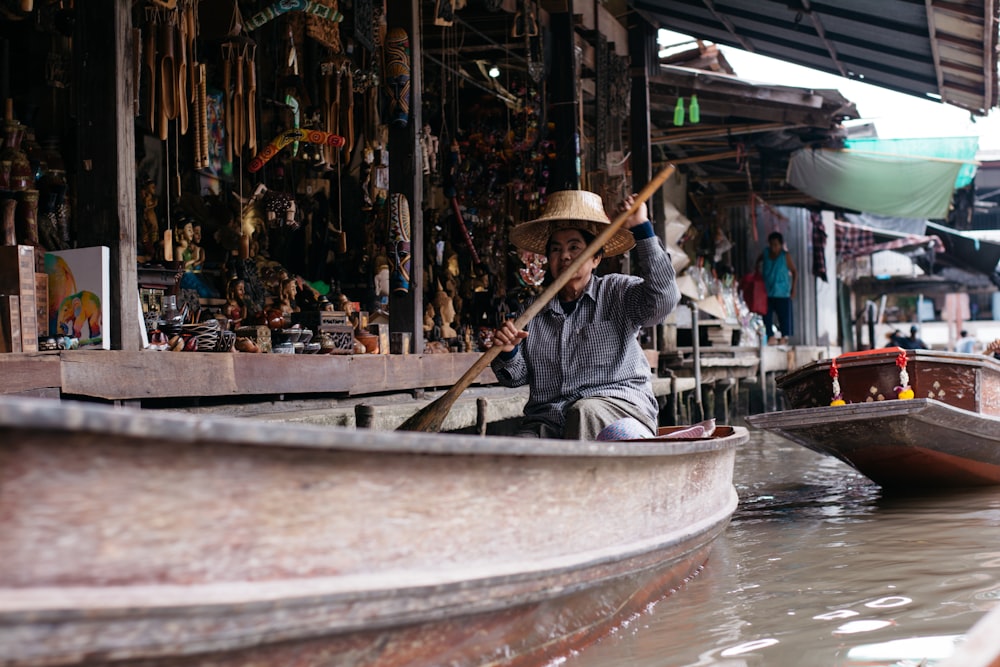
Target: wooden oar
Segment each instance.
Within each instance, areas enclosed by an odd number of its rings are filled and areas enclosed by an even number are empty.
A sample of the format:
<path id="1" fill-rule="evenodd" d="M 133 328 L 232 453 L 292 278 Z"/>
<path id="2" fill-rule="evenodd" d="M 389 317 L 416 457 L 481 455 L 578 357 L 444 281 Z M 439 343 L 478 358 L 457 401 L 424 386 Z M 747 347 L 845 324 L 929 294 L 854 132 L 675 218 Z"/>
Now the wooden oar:
<path id="1" fill-rule="evenodd" d="M 632 205 L 613 220 L 584 250 L 531 304 L 513 323 L 519 329 L 523 329 L 558 293 L 587 261 L 592 258 L 623 225 L 626 220 L 671 176 L 675 169 L 674 165 L 668 165 L 651 179 L 636 196 Z M 406 420 L 397 430 L 406 431 L 439 432 L 447 415 L 460 394 L 473 382 L 500 353 L 502 346 L 494 345 L 477 360 L 445 394 L 423 408 Z"/>

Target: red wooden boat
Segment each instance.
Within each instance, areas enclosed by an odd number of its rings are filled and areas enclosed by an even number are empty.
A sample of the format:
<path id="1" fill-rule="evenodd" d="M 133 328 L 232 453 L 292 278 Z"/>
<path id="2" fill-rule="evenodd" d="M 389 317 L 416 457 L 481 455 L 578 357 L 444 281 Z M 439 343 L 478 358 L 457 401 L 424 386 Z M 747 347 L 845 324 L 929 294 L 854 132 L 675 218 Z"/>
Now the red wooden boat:
<path id="1" fill-rule="evenodd" d="M 588 642 L 679 585 L 700 568 L 738 503 L 732 479 L 736 447 L 747 440 L 746 428 L 719 427 L 710 439 L 583 442 L 354 430 L 159 413 L 51 400 L 5 397 L 0 406 L 0 665 L 185 665 L 240 666 L 335 665 L 345 666 L 542 664 Z"/>
<path id="2" fill-rule="evenodd" d="M 894 347 L 841 355 L 834 359 L 824 359 L 810 363 L 777 379 L 777 384 L 792 409 L 829 406 L 832 400 L 831 368 L 836 363 L 843 400 L 847 403 L 864 403 L 895 399 L 900 383 L 900 354 L 905 355 L 906 367 L 915 398 L 928 398 L 980 414 L 1000 416 L 1000 362 L 988 356 L 926 350 L 904 350 Z"/>
<path id="3" fill-rule="evenodd" d="M 937 488 L 999 484 L 1000 480 L 1000 362 L 984 356 L 891 348 L 813 362 L 777 380 L 794 409 L 748 417 L 749 424 L 778 434 L 808 448 L 846 462 L 883 487 L 914 492 Z M 899 398 L 907 385 L 915 398 Z"/>

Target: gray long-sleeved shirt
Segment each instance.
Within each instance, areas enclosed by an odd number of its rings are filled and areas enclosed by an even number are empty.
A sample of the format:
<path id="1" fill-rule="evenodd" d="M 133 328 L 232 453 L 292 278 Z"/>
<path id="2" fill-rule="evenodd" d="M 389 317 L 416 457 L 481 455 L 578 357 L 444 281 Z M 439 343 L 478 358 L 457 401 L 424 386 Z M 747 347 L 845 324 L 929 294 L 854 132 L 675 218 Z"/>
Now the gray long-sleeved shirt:
<path id="1" fill-rule="evenodd" d="M 502 354 L 493 361 L 491 366 L 500 383 L 511 388 L 529 384 L 529 398 L 524 410 L 525 418 L 543 421 L 561 430 L 564 423 L 564 412 L 574 402 L 584 397 L 601 396 L 626 400 L 646 411 L 655 424 L 658 408 L 651 386 L 649 364 L 637 339 L 641 327 L 657 324 L 676 307 L 680 297 L 671 261 L 648 222 L 632 229 L 636 242 L 638 264 L 635 276 L 616 274 L 593 276 L 570 314 L 566 315 L 558 299 L 552 301 L 528 324 L 529 335 L 512 354 Z"/>

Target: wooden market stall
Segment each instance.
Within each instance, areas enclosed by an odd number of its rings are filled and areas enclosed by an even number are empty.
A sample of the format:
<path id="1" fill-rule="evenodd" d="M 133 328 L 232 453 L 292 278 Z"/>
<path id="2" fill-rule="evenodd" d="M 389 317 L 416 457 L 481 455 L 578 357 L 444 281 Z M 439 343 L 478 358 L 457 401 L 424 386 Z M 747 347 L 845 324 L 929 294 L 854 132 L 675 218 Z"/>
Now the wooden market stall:
<path id="1" fill-rule="evenodd" d="M 506 244 L 509 228 L 538 214 L 548 191 L 579 187 L 601 193 L 608 207 L 647 180 L 660 162 L 676 163 L 679 173 L 653 201 L 653 218 L 675 256 L 702 261 L 717 250 L 703 241 L 739 222 L 727 213 L 762 198 L 779 203 L 816 204 L 773 177 L 791 149 L 837 141 L 839 121 L 857 112 L 837 91 L 812 91 L 741 83 L 715 49 L 700 43 L 686 55 L 657 56 L 656 27 L 634 12 L 615 17 L 603 4 L 501 0 L 456 8 L 447 3 L 316 2 L 304 9 L 257 0 L 194 0 L 93 3 L 51 0 L 0 16 L 5 58 L 0 80 L 10 131 L 25 136 L 25 157 L 35 180 L 0 188 L 15 203 L 40 192 L 37 239 L 17 212 L 11 245 L 34 247 L 34 272 L 49 276 L 36 316 L 40 352 L 27 347 L 1 357 L 9 392 L 83 396 L 116 401 L 327 393 L 356 395 L 448 386 L 488 343 L 491 328 L 540 289 L 545 266 Z M 84 304 L 91 289 L 65 279 L 75 264 L 69 251 L 104 247 L 100 336 L 86 317 L 60 317 L 60 305 Z M 642 333 L 655 370 L 663 370 L 655 353 L 671 343 L 659 330 Z M 686 219 L 691 231 L 673 239 L 668 220 Z M 601 270 L 629 271 L 627 256 Z M 679 102 L 689 111 L 678 123 L 674 112 Z M 273 353 L 218 353 L 232 348 Z"/>

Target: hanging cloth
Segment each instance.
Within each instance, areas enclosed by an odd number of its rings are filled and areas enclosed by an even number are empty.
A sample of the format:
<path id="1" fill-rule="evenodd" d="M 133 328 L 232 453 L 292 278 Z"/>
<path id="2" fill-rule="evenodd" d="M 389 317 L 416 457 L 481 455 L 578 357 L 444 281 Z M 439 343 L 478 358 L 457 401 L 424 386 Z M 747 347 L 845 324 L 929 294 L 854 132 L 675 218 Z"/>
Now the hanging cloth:
<path id="1" fill-rule="evenodd" d="M 823 280 L 824 282 L 828 282 L 825 251 L 826 246 L 827 234 L 823 223 L 821 214 L 818 212 L 810 212 L 812 227 L 812 240 L 813 262 L 812 271 L 813 275 Z"/>
<path id="2" fill-rule="evenodd" d="M 828 149 L 803 149 L 793 153 L 788 166 L 787 179 L 793 186 L 825 203 L 865 212 L 901 217 L 943 219 L 947 217 L 957 175 L 963 166 L 963 161 L 889 156 L 875 156 Z"/>

